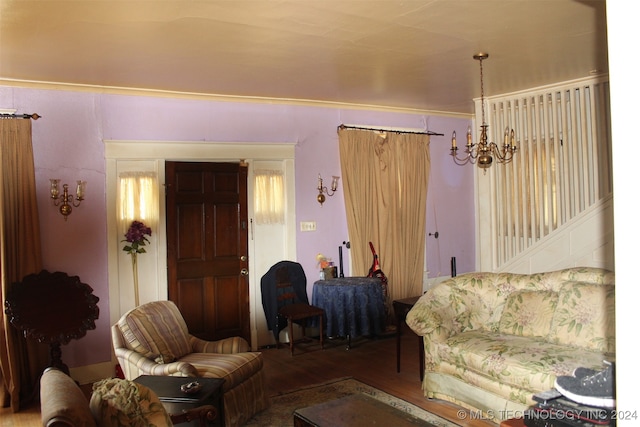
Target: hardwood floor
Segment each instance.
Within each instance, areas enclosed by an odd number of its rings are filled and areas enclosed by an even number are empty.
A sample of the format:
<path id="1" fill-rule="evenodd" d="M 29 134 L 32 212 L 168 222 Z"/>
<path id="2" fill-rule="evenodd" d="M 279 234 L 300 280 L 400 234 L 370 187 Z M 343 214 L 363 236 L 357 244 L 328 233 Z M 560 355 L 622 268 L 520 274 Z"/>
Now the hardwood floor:
<path id="1" fill-rule="evenodd" d="M 272 396 L 304 386 L 344 377 L 351 377 L 405 400 L 426 410 L 444 417 L 461 426 L 468 427 L 498 427 L 490 421 L 462 419 L 458 412 L 461 408 L 448 402 L 426 399 L 423 394 L 419 377 L 418 338 L 408 330 L 402 336 L 401 373 L 396 373 L 396 342 L 395 337 L 372 339 L 361 338 L 353 341 L 350 349 L 346 350 L 346 340 L 325 340 L 325 349 L 321 350 L 316 342 L 296 344 L 295 355 L 291 356 L 288 347 L 261 349 L 264 359 L 268 393 Z M 0 427 L 28 427 L 41 425 L 39 407 L 32 407 L 13 415 L 7 408 L 0 409 Z"/>
<path id="2" fill-rule="evenodd" d="M 470 427 L 497 427 L 496 423 L 484 420 L 469 420 L 469 416 L 461 417 L 459 413 L 462 408 L 446 401 L 425 398 L 421 386 L 419 368 L 418 337 L 408 330 L 403 333 L 401 344 L 401 371 L 396 373 L 396 337 L 373 339 L 358 339 L 352 343 L 351 349 L 346 350 L 346 340 L 325 340 L 325 349 L 320 351 L 319 344 L 296 344 L 294 357 L 290 356 L 289 347 L 277 349 L 262 349 L 265 365 L 267 388 L 272 396 L 304 386 L 343 377 L 352 377 L 447 419 L 461 426 Z"/>

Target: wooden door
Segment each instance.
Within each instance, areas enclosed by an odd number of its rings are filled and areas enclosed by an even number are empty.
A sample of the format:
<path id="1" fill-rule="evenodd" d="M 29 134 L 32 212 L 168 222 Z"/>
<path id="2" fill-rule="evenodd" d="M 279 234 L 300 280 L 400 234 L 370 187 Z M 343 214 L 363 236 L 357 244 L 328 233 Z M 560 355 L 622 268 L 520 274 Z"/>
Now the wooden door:
<path id="1" fill-rule="evenodd" d="M 234 163 L 176 162 L 167 161 L 165 169 L 166 175 L 168 298 L 175 302 L 184 317 L 190 332 L 194 335 L 207 340 L 215 340 L 232 336 L 241 336 L 251 342 L 249 312 L 247 203 L 247 166 Z"/>

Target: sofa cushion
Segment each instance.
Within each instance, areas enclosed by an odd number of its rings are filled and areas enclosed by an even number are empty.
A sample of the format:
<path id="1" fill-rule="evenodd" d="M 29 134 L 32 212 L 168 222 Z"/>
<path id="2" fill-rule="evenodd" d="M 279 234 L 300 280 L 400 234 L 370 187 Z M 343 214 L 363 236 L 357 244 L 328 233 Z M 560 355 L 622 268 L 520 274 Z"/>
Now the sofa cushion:
<path id="1" fill-rule="evenodd" d="M 542 339 L 525 337 L 482 331 L 467 331 L 450 338 L 444 343 L 440 343 L 437 348 L 442 360 L 451 364 L 453 371 L 446 372 L 447 363 L 441 363 L 435 367 L 435 371 L 451 374 L 463 378 L 467 378 L 467 371 L 476 373 L 480 377 L 491 378 L 499 383 L 516 387 L 531 391 L 540 391 L 552 388 L 557 375 L 570 375 L 576 367 L 582 366 L 599 370 L 606 355 L 599 352 L 546 342 Z"/>
<path id="2" fill-rule="evenodd" d="M 118 324 L 128 348 L 147 357 L 159 363 L 170 363 L 191 352 L 191 345 L 187 326 L 181 314 L 173 302 L 159 301 L 142 305 L 122 316 Z"/>
<path id="3" fill-rule="evenodd" d="M 517 291 L 511 293 L 507 299 L 505 305 L 499 324 L 499 332 L 514 335 L 528 337 L 545 337 L 549 334 L 551 324 L 556 307 L 558 296 L 557 292 L 545 291 Z"/>
<path id="4" fill-rule="evenodd" d="M 559 293 L 558 304 L 553 319 L 549 338 L 550 342 L 604 352 L 615 353 L 615 313 L 614 286 L 592 284 L 576 282 L 566 282 L 562 287 Z"/>
<path id="5" fill-rule="evenodd" d="M 134 427 L 157 426 L 172 426 L 171 419 L 156 394 L 147 387 L 128 380 L 114 378 L 104 380 L 94 383 L 90 405 L 91 411 L 99 427 L 108 426 L 129 426 Z"/>

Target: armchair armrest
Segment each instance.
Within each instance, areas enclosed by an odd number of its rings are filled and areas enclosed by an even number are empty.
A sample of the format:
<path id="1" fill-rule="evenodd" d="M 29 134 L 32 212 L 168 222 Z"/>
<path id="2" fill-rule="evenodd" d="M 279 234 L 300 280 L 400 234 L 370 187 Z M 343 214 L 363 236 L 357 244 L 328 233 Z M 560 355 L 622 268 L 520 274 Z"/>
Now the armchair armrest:
<path id="1" fill-rule="evenodd" d="M 244 338 L 236 336 L 215 341 L 207 341 L 191 335 L 190 337 L 190 341 L 193 351 L 199 353 L 210 353 L 231 354 L 251 351 L 248 343 Z"/>
<path id="2" fill-rule="evenodd" d="M 208 425 L 205 423 L 209 422 L 214 421 L 218 415 L 217 410 L 214 406 L 210 405 L 204 405 L 199 407 L 185 410 L 180 414 L 171 414 L 170 417 L 173 424 L 178 424 L 188 422 L 195 420 L 199 420 L 201 426 Z"/>
<path id="3" fill-rule="evenodd" d="M 126 373 L 132 371 L 131 367 L 135 367 L 140 374 L 162 376 L 170 375 L 174 376 L 197 377 L 198 375 L 197 369 L 189 363 L 181 361 L 163 364 L 159 364 L 152 360 L 126 348 L 115 348 L 115 354 Z M 130 375 L 126 374 L 127 378 L 132 378 L 139 375 Z"/>

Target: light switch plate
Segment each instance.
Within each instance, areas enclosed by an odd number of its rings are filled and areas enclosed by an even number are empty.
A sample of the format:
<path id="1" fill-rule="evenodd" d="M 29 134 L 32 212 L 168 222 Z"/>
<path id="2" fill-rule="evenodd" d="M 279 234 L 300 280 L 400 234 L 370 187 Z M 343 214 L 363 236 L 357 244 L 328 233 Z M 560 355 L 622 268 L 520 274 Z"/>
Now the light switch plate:
<path id="1" fill-rule="evenodd" d="M 300 224 L 300 231 L 304 232 L 307 231 L 315 231 L 316 229 L 316 222 L 314 221 L 301 221 Z"/>

